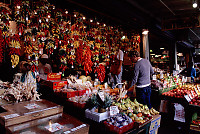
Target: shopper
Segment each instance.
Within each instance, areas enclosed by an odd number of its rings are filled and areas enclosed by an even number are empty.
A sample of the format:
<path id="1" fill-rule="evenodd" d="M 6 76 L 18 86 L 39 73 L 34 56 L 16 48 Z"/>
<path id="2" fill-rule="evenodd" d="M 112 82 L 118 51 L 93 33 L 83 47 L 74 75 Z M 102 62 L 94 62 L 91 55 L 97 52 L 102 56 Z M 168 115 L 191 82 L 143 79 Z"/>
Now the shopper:
<path id="1" fill-rule="evenodd" d="M 122 50 L 118 48 L 117 49 L 115 53 L 114 58 L 114 59 L 112 63 L 110 73 L 111 71 L 112 81 L 112 88 L 115 88 L 117 83 L 121 83 L 122 81 L 122 75 L 123 69 L 122 65 L 123 61 L 123 57 L 124 55 Z M 122 85 L 118 85 L 118 88 L 122 88 Z"/>
<path id="2" fill-rule="evenodd" d="M 52 72 L 52 69 L 50 64 L 48 64 L 48 59 L 49 59 L 47 54 L 43 54 L 40 58 L 40 61 L 38 66 L 39 72 L 39 78 L 37 79 L 47 80 L 47 74 Z"/>
<path id="3" fill-rule="evenodd" d="M 185 75 L 188 77 L 191 77 L 191 82 L 194 82 L 194 77 L 196 77 L 196 71 L 194 67 L 193 69 L 193 62 L 188 62 L 188 67 L 181 72 L 180 74 Z"/>
<path id="4" fill-rule="evenodd" d="M 130 87 L 131 87 L 136 84 L 136 98 L 138 102 L 143 104 L 148 105 L 149 109 L 151 109 L 152 108 L 150 100 L 151 92 L 151 88 L 150 83 L 151 85 L 150 77 L 154 72 L 152 66 L 149 61 L 140 57 L 140 53 L 139 52 L 134 50 L 129 53 L 129 57 L 131 58 L 131 61 L 135 63 L 133 71 L 133 73 L 131 85 Z"/>

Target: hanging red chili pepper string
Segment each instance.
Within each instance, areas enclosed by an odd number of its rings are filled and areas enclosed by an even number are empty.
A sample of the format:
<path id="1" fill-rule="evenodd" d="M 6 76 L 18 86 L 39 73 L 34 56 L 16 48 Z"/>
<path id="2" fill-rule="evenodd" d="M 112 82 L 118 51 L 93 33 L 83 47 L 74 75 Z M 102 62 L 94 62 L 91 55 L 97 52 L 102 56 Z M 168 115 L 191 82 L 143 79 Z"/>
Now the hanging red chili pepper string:
<path id="1" fill-rule="evenodd" d="M 90 73 L 92 72 L 92 66 L 93 64 L 91 60 L 92 54 L 91 50 L 90 50 L 89 46 L 86 46 L 86 48 L 83 61 L 84 68 L 86 75 L 86 76 Z"/>
<path id="2" fill-rule="evenodd" d="M 97 73 L 97 78 L 101 81 L 99 82 L 103 82 L 105 78 L 105 72 L 106 74 L 105 67 L 101 64 L 95 68 L 94 73 Z"/>

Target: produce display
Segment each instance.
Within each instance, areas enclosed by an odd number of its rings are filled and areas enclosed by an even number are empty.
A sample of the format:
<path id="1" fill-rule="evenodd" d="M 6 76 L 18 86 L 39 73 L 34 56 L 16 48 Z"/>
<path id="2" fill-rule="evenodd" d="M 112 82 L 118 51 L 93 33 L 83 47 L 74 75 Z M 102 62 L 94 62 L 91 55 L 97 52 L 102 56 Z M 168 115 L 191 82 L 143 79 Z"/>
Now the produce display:
<path id="1" fill-rule="evenodd" d="M 70 101 L 78 103 L 84 104 L 88 101 L 89 97 L 89 95 L 83 95 L 81 96 L 77 96 L 69 98 Z"/>
<path id="2" fill-rule="evenodd" d="M 133 128 L 134 123 L 132 119 L 126 115 L 124 114 L 118 114 L 109 118 L 105 121 L 104 122 L 105 126 L 111 131 L 116 133 L 121 134 L 131 129 L 132 128 Z"/>
<path id="3" fill-rule="evenodd" d="M 175 89 L 169 91 L 162 94 L 162 95 L 171 97 L 180 98 L 184 98 L 186 94 L 187 95 L 191 98 L 189 99 L 191 99 L 195 97 L 200 93 L 196 88 L 196 86 L 188 85 L 183 85 L 185 86 L 180 86 Z"/>
<path id="4" fill-rule="evenodd" d="M 189 103 L 190 104 L 191 104 L 195 105 L 200 106 L 200 97 L 196 96 L 196 97 L 192 99 Z"/>
<path id="5" fill-rule="evenodd" d="M 197 113 L 194 113 L 192 117 L 192 121 L 190 126 L 196 129 L 200 130 L 200 118 Z"/>
<path id="6" fill-rule="evenodd" d="M 36 87 L 27 86 L 23 83 L 15 83 L 11 84 L 7 87 L 10 87 L 6 89 L 4 93 L 3 98 L 4 99 L 10 102 L 19 102 L 23 101 L 38 100 L 40 95 L 38 93 L 36 90 Z"/>
<path id="7" fill-rule="evenodd" d="M 138 103 L 136 99 L 133 101 L 131 101 L 128 97 L 127 99 L 123 99 L 119 102 L 115 102 L 112 104 L 118 106 L 119 110 L 129 116 L 130 118 L 140 124 L 142 124 L 146 122 L 152 118 L 152 115 L 155 115 L 160 113 L 153 108 L 150 109 L 146 106 L 148 105 L 145 105 Z"/>

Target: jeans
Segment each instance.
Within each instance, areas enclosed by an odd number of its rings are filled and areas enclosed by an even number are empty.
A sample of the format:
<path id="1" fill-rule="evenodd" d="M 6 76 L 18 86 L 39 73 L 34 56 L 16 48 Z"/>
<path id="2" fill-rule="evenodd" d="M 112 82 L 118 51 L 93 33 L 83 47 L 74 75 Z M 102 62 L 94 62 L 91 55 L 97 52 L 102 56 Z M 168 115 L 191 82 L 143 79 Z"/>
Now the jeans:
<path id="1" fill-rule="evenodd" d="M 151 92 L 151 86 L 149 86 L 142 88 L 137 88 L 136 86 L 136 98 L 138 102 L 142 104 L 147 105 L 150 110 L 152 108 L 150 100 Z"/>
<path id="2" fill-rule="evenodd" d="M 113 79 L 112 77 L 113 80 L 112 87 L 114 89 L 117 83 L 122 83 L 122 77 L 123 67 L 121 67 L 121 72 L 117 75 L 112 75 Z M 122 88 L 122 85 L 121 84 L 116 87 L 121 88 Z"/>

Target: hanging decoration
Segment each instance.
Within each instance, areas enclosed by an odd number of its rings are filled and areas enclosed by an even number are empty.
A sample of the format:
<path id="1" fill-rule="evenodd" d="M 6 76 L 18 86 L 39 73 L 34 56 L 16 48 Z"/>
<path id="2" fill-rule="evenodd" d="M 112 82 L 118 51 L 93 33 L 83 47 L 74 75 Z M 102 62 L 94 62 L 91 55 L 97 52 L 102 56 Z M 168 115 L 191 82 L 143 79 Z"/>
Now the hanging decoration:
<path id="1" fill-rule="evenodd" d="M 106 73 L 104 65 L 101 64 L 94 69 L 94 73 L 97 73 L 97 78 L 101 81 L 99 82 L 103 82 L 105 78 L 105 73 Z"/>
<path id="2" fill-rule="evenodd" d="M 86 46 L 84 51 L 84 55 L 83 64 L 86 76 L 90 73 L 92 72 L 92 68 L 93 64 L 91 59 L 92 55 L 92 53 L 89 46 Z"/>

